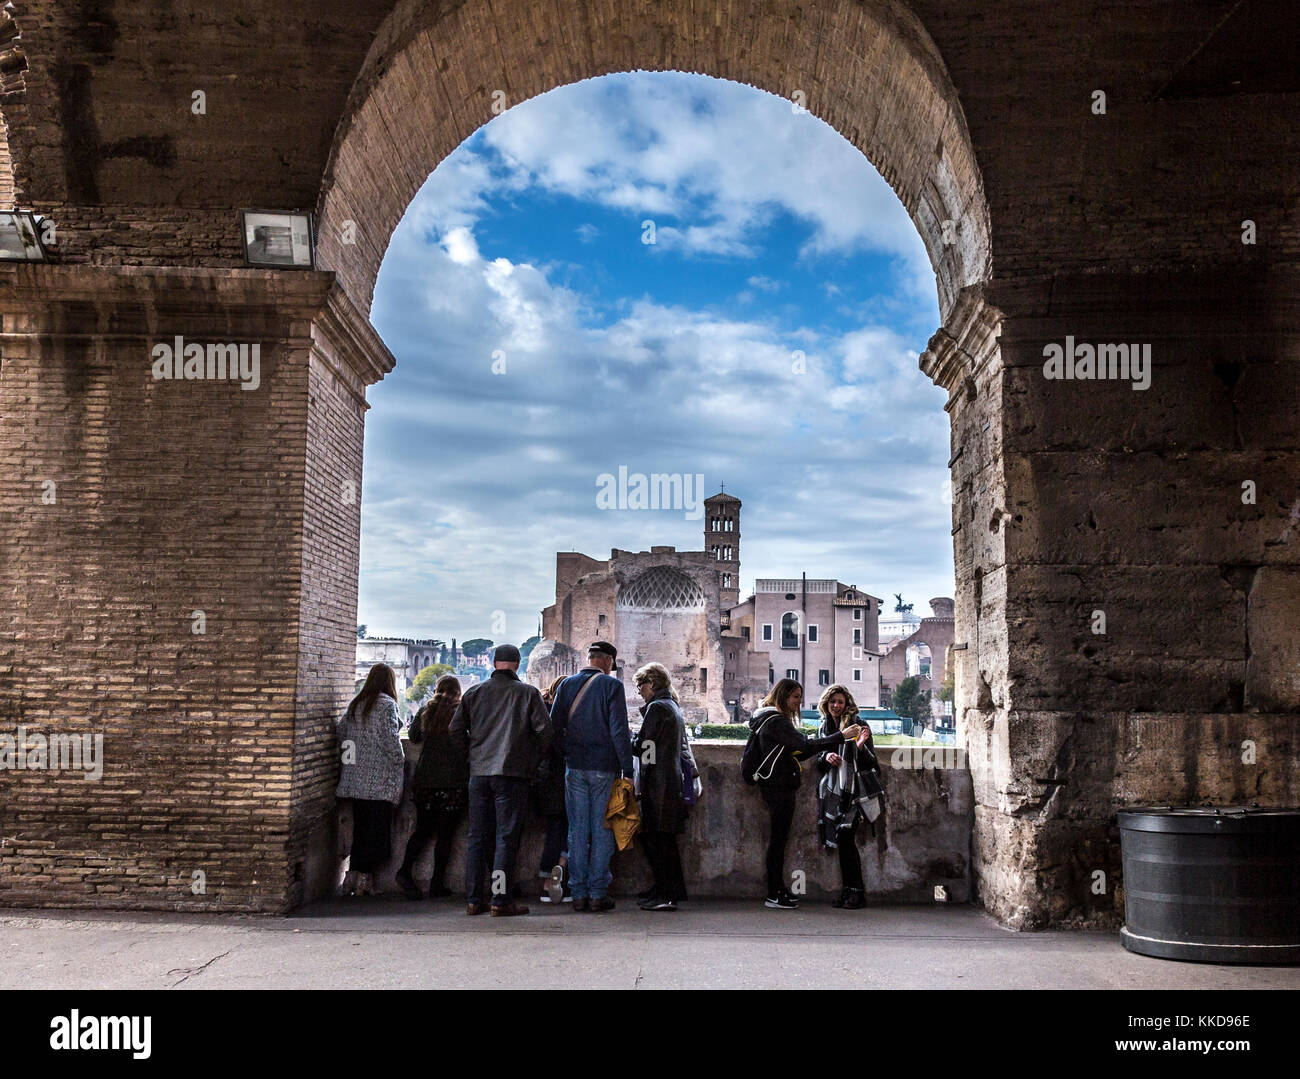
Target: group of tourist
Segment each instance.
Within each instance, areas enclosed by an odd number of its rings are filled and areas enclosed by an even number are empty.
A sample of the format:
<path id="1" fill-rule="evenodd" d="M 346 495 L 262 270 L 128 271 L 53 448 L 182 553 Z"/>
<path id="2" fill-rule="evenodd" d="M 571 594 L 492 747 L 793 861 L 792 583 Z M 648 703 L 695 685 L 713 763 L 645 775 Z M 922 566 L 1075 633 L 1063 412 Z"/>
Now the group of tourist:
<path id="1" fill-rule="evenodd" d="M 573 911 L 599 913 L 616 908 L 610 893 L 612 856 L 635 833 L 650 869 L 652 884 L 638 897 L 641 909 L 672 912 L 687 896 L 678 840 L 701 788 L 699 774 L 669 671 L 659 663 L 646 664 L 633 677 L 643 702 L 639 731 L 631 735 L 623 682 L 612 674 L 617 655 L 614 645 L 598 640 L 589 647 L 585 668 L 552 684 L 544 694 L 518 677 L 521 654 L 512 644 L 495 648 L 491 677 L 461 693 L 457 678 L 445 674 L 410 725 L 409 740 L 421 748 L 411 785 L 417 818 L 395 880 L 410 899 L 453 895 L 445 880 L 454 836 L 462 817 L 469 816 L 465 866 L 466 914 L 505 917 L 527 914 L 515 872 L 520 841 L 529 808 L 546 822 L 539 872 L 541 903 L 572 903 Z M 862 822 L 874 820 L 883 792 L 869 728 L 856 722 L 857 707 L 845 686 L 831 686 L 820 697 L 821 732 L 812 739 L 799 729 L 802 686 L 793 679 L 780 679 L 753 717 L 745 757 L 756 765 L 746 779 L 758 785 L 769 814 L 765 905 L 794 910 L 799 898 L 785 885 L 784 858 L 802 777 L 801 762 L 814 756 L 820 773 L 819 833 L 825 847 L 838 849 L 844 887 L 833 905 L 853 909 L 864 905 L 865 890 L 856 842 Z M 353 803 L 353 836 L 345 894 L 373 892 L 373 875 L 391 859 L 392 808 L 402 799 L 404 768 L 394 670 L 376 663 L 339 724 L 342 770 L 336 795 Z M 426 894 L 415 881 L 412 871 L 432 839 L 434 867 Z"/>

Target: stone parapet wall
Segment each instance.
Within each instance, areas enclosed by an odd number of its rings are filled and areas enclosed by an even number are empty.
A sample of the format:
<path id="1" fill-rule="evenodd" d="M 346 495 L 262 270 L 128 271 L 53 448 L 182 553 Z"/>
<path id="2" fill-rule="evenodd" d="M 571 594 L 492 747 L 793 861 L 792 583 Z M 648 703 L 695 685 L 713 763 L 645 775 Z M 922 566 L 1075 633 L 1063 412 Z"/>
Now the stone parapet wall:
<path id="1" fill-rule="evenodd" d="M 934 903 L 934 886 L 944 885 L 953 903 L 970 899 L 971 778 L 964 768 L 914 770 L 890 766 L 891 750 L 881 751 L 889 809 L 877 824 L 877 838 L 865 833 L 860 845 L 868 894 L 878 901 Z M 762 898 L 765 890 L 764 861 L 768 817 L 759 789 L 745 785 L 740 777 L 741 742 L 694 743 L 706 793 L 690 813 L 687 831 L 678 839 L 688 891 L 694 897 Z M 816 834 L 816 770 L 810 762 L 807 766 L 786 858 L 787 873 L 804 872 L 809 898 L 824 899 L 839 893 L 841 885 L 836 853 L 822 849 Z M 526 898 L 537 898 L 536 876 L 544 837 L 544 819 L 531 814 L 520 845 L 519 868 Z M 409 780 L 414 765 L 408 761 L 408 787 L 394 822 L 394 860 L 377 878 L 380 890 L 397 890 L 393 877 L 415 823 Z M 614 856 L 612 894 L 631 896 L 650 884 L 645 860 L 639 848 Z M 464 852 L 468 824 L 461 822 L 447 883 L 461 902 L 464 897 Z M 341 804 L 340 857 L 346 852 L 350 836 L 350 804 Z M 432 869 L 432 845 L 417 863 L 416 880 L 425 887 Z M 415 747 L 408 746 L 408 758 L 415 759 Z"/>

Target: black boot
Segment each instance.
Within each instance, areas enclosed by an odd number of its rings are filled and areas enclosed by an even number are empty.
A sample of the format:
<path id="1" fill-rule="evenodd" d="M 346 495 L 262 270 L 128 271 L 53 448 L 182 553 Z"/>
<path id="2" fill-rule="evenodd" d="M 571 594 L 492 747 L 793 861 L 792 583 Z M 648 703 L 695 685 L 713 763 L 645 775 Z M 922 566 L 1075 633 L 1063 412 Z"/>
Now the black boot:
<path id="1" fill-rule="evenodd" d="M 423 894 L 412 878 L 408 867 L 404 865 L 395 876 L 396 882 L 402 890 L 407 899 L 418 900 L 423 898 Z"/>

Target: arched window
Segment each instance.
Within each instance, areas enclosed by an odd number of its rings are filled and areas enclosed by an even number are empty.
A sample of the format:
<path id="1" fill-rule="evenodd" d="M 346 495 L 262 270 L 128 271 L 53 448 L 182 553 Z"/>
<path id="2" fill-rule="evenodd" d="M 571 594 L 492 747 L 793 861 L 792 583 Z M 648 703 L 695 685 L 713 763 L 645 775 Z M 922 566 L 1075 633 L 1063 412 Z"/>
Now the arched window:
<path id="1" fill-rule="evenodd" d="M 783 615 L 781 623 L 781 648 L 798 648 L 800 638 L 800 615 L 796 612 L 789 612 Z"/>

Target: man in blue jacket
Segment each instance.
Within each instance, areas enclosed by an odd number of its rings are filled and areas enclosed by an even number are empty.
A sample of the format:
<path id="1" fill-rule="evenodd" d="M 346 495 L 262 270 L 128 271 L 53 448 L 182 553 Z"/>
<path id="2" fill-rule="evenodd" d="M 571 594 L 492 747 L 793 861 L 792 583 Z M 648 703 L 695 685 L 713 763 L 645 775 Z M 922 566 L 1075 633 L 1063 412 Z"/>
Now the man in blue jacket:
<path id="1" fill-rule="evenodd" d="M 616 903 L 606 894 L 612 878 L 609 867 L 616 846 L 613 832 L 605 827 L 605 811 L 614 783 L 620 775 L 632 777 L 632 745 L 629 731 L 625 690 L 621 681 L 611 674 L 617 654 L 614 645 L 598 640 L 588 648 L 588 666 L 563 681 L 552 705 L 551 719 L 558 745 L 566 763 L 566 805 L 569 824 L 569 869 L 574 911 L 604 912 L 613 909 Z"/>

